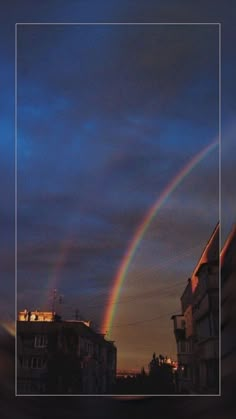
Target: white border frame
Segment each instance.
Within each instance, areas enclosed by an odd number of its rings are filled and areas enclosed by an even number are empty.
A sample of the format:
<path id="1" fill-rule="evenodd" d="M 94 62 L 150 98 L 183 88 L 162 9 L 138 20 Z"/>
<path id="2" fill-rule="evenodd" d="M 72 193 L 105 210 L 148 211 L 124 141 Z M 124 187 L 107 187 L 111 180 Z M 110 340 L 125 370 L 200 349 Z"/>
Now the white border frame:
<path id="1" fill-rule="evenodd" d="M 218 123 L 219 137 L 219 256 L 221 251 L 222 238 L 221 231 L 221 129 L 222 123 L 221 98 L 221 77 L 222 57 L 221 34 L 221 22 L 165 22 L 161 23 L 157 22 L 49 22 L 17 22 L 15 25 L 15 136 L 14 134 L 15 140 L 15 332 L 15 397 L 36 397 L 34 396 L 45 397 L 57 396 L 62 397 L 66 396 L 73 397 L 112 397 L 115 399 L 138 398 L 161 397 L 165 396 L 174 397 L 204 397 L 206 396 L 217 397 L 221 396 L 221 276 L 220 261 L 219 264 L 219 394 L 134 394 L 53 394 L 18 394 L 17 391 L 17 312 L 17 201 L 18 194 L 17 185 L 17 27 L 21 25 L 29 26 L 64 25 L 69 26 L 73 25 L 80 26 L 89 26 L 93 25 L 100 26 L 110 26 L 114 25 L 119 26 L 129 26 L 127 25 L 138 26 L 142 25 L 145 26 L 200 26 L 218 26 L 219 44 L 218 69 L 219 73 L 218 88 L 219 102 L 218 107 L 219 119 Z"/>

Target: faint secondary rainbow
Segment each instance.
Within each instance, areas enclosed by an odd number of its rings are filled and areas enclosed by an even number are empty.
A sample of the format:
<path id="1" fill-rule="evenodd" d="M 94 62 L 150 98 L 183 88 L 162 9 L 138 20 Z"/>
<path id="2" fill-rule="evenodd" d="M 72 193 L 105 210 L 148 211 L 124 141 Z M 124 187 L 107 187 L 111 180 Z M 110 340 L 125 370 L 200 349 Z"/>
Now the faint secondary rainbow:
<path id="1" fill-rule="evenodd" d="M 65 264 L 72 247 L 73 247 L 73 238 L 70 234 L 69 237 L 65 238 L 61 243 L 57 260 L 54 266 L 53 267 L 51 274 L 48 280 L 47 288 L 45 291 L 45 295 L 43 298 L 42 303 L 43 307 L 52 307 L 52 303 L 54 290 L 56 290 L 60 278 L 61 272 Z"/>
<path id="2" fill-rule="evenodd" d="M 166 187 L 155 203 L 151 207 L 147 212 L 137 229 L 133 237 L 128 246 L 115 277 L 110 296 L 106 307 L 102 325 L 103 333 L 110 335 L 116 310 L 116 304 L 120 295 L 121 289 L 133 257 L 145 233 L 158 211 L 166 201 L 170 195 L 183 180 L 194 168 L 200 162 L 212 151 L 216 148 L 219 143 L 218 141 L 214 141 L 202 150 L 190 160 L 187 164 L 172 180 Z"/>

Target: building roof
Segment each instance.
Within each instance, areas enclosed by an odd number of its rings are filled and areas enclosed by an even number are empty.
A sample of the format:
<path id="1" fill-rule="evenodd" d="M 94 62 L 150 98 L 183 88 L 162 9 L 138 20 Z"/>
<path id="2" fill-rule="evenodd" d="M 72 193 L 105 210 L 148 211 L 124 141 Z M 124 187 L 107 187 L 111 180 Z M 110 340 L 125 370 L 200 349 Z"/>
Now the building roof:
<path id="1" fill-rule="evenodd" d="M 212 234 L 205 247 L 199 259 L 199 260 L 192 273 L 191 278 L 188 278 L 188 280 L 183 292 L 181 296 L 181 300 L 182 300 L 189 290 L 190 285 L 191 283 L 191 290 L 193 293 L 198 283 L 198 279 L 197 274 L 199 270 L 201 265 L 211 262 L 215 262 L 219 257 L 219 222 L 218 222 L 214 229 Z"/>
<path id="2" fill-rule="evenodd" d="M 230 277 L 233 272 L 235 276 L 236 268 L 236 225 L 234 225 L 224 245 L 220 255 L 221 273 L 222 282 L 224 282 Z"/>
<path id="3" fill-rule="evenodd" d="M 220 255 L 220 259 L 221 265 L 222 267 L 225 262 L 226 258 L 232 248 L 235 244 L 236 240 L 236 224 L 234 224 L 228 236 L 222 249 Z"/>
<path id="4" fill-rule="evenodd" d="M 86 338 L 90 338 L 98 343 L 103 343 L 110 345 L 114 347 L 114 345 L 111 341 L 107 341 L 101 334 L 97 333 L 87 325 L 81 321 L 61 321 L 57 322 L 51 321 L 21 321 L 17 320 L 17 333 L 24 333 L 28 334 L 35 333 L 52 333 L 56 331 L 65 330 L 72 330 L 80 336 Z"/>
<path id="5" fill-rule="evenodd" d="M 192 291 L 194 292 L 195 289 L 198 283 L 198 280 L 197 273 L 199 269 L 202 264 L 214 262 L 219 259 L 219 222 L 218 222 L 204 249 L 196 266 L 193 272 L 191 277 L 191 281 Z"/>

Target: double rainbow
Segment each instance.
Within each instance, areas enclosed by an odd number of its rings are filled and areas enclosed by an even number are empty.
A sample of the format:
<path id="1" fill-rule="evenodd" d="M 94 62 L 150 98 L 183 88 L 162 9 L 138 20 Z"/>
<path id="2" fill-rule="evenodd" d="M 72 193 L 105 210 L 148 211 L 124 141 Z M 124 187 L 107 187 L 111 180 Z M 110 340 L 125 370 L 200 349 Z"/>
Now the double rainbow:
<path id="1" fill-rule="evenodd" d="M 102 324 L 102 331 L 108 336 L 110 336 L 114 318 L 116 311 L 116 307 L 126 275 L 133 257 L 145 233 L 159 210 L 167 200 L 170 195 L 191 171 L 212 151 L 219 145 L 219 141 L 214 141 L 202 150 L 190 160 L 190 161 L 172 180 L 167 186 L 157 200 L 151 207 L 146 214 L 137 229 L 126 251 L 116 274 L 105 312 Z"/>

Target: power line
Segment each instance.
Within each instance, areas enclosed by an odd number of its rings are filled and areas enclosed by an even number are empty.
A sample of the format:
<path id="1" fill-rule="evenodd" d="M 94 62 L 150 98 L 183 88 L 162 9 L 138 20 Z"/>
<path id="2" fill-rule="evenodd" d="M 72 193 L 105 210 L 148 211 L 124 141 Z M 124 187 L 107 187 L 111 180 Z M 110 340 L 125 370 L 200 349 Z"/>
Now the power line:
<path id="1" fill-rule="evenodd" d="M 175 314 L 174 312 L 169 312 L 171 313 L 166 313 L 152 318 L 141 320 L 136 321 L 131 323 L 127 323 L 115 325 L 114 323 L 113 327 L 120 327 L 133 326 L 139 324 L 153 321 L 164 317 L 171 316 Z"/>
<path id="2" fill-rule="evenodd" d="M 163 288 L 159 288 L 142 293 L 141 293 L 134 295 L 124 296 L 123 298 L 124 300 L 119 301 L 115 301 L 110 305 L 121 305 L 129 303 L 131 301 L 138 300 L 142 299 L 143 300 L 151 298 L 156 298 L 156 294 L 160 296 L 164 295 L 166 296 L 170 296 L 174 294 L 172 293 L 167 291 L 170 291 L 179 287 L 182 285 L 186 285 L 186 281 L 180 281 L 180 282 L 170 285 L 167 287 Z M 94 308 L 104 306 L 104 303 L 98 303 L 96 304 L 88 304 L 87 307 L 90 308 Z"/>
<path id="3" fill-rule="evenodd" d="M 173 287 L 175 287 L 179 285 L 185 285 L 187 281 L 180 281 L 177 283 L 173 284 L 169 284 L 169 286 L 164 288 L 149 291 L 145 294 L 143 293 L 137 296 L 129 295 L 131 296 L 124 296 L 125 300 L 130 299 L 128 300 L 133 300 L 137 298 L 146 298 L 147 293 L 152 295 L 156 292 L 159 293 L 165 292 L 168 289 L 173 289 Z M 167 266 L 171 262 L 176 261 L 187 255 L 188 255 L 195 249 L 201 246 L 201 244 L 196 245 L 192 247 L 192 248 L 185 252 L 183 252 L 175 256 L 170 259 L 166 259 L 163 264 L 158 264 L 158 267 L 153 267 L 148 273 L 154 272 L 158 272 L 158 268 Z M 89 298 L 96 299 L 99 297 L 105 296 L 111 292 L 108 290 L 106 291 L 97 292 L 95 296 Z M 93 308 L 96 307 L 105 306 L 102 302 L 97 304 L 92 304 L 87 307 Z M 136 274 L 136 278 L 143 277 L 143 273 L 139 273 L 141 274 Z M 119 302 L 113 304 L 123 304 L 127 301 L 117 301 Z"/>
<path id="4" fill-rule="evenodd" d="M 173 292 L 168 292 L 182 285 L 186 285 L 186 280 L 184 281 L 179 281 L 173 284 L 169 284 L 168 286 L 144 292 L 140 294 L 132 295 L 125 296 L 123 300 L 112 303 L 115 304 L 126 304 L 132 301 L 141 299 L 143 300 L 149 298 L 154 298 L 156 293 L 160 296 L 164 295 L 167 296 L 173 295 Z M 171 258 L 167 259 L 156 267 L 156 265 L 149 273 L 153 271 L 158 272 L 158 267 L 159 269 L 179 260 L 180 259 L 189 255 L 192 251 L 202 245 L 200 244 L 193 247 L 187 251 L 181 253 Z M 172 315 L 172 313 L 166 313 L 168 314 L 161 315 L 150 319 L 146 319 L 120 325 L 115 325 L 112 327 L 118 327 L 131 326 L 148 322 L 162 318 L 168 315 Z M 92 298 L 98 298 L 107 295 L 111 291 L 103 292 L 98 293 Z M 89 308 L 104 307 L 104 303 L 97 304 L 91 304 L 87 306 Z M 140 275 L 136 275 L 136 277 L 143 277 L 142 273 L 138 274 Z M 78 302 L 75 304 L 78 305 Z"/>

